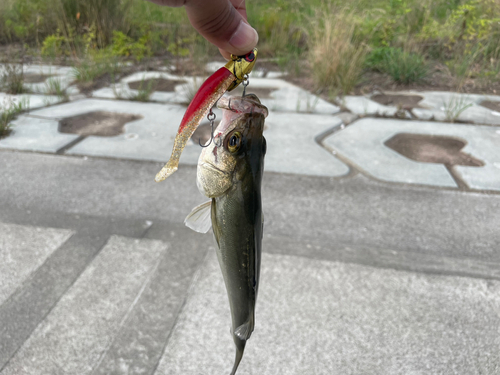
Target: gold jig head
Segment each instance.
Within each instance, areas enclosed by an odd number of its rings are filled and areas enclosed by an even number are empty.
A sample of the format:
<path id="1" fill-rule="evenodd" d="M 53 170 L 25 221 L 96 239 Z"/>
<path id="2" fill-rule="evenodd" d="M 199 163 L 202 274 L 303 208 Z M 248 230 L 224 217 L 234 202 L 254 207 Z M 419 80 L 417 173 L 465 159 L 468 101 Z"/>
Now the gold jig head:
<path id="1" fill-rule="evenodd" d="M 231 91 L 235 88 L 242 82 L 245 80 L 245 76 L 249 74 L 252 70 L 255 64 L 257 57 L 257 48 L 255 48 L 250 52 L 243 56 L 237 56 L 231 55 L 231 59 L 225 66 L 236 78 L 234 82 L 230 85 L 227 91 Z"/>

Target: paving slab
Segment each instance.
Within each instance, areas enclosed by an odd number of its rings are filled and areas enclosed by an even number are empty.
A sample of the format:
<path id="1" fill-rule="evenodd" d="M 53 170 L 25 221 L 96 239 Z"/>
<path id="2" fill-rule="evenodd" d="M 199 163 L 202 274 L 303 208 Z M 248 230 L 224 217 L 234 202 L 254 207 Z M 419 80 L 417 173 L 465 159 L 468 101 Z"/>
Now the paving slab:
<path id="1" fill-rule="evenodd" d="M 23 71 L 26 77 L 33 76 L 42 76 L 43 80 L 42 78 L 41 82 L 25 82 L 24 86 L 32 92 L 40 94 L 46 94 L 50 89 L 50 81 L 58 81 L 61 89 L 68 90 L 68 94 L 74 95 L 80 91 L 75 86 L 71 86 L 75 79 L 74 76 L 74 67 L 69 67 L 53 65 L 40 65 L 36 64 L 30 65 L 25 64 L 23 67 Z M 0 72 L 4 69 L 4 65 L 0 65 Z M 44 79 L 43 76 L 48 76 Z"/>
<path id="2" fill-rule="evenodd" d="M 27 110 L 30 110 L 48 106 L 51 105 L 62 102 L 64 100 L 58 96 L 50 95 L 26 94 L 12 95 L 0 92 L 0 113 L 3 107 L 4 108 L 12 101 L 15 103 L 23 103 Z"/>
<path id="3" fill-rule="evenodd" d="M 127 123 L 124 127 L 124 133 L 113 137 L 89 136 L 66 152 L 69 154 L 99 156 L 143 160 L 166 161 L 170 155 L 177 130 L 185 111 L 185 107 L 176 105 L 163 105 L 152 103 L 145 103 L 122 101 L 115 101 L 91 99 L 87 99 L 69 103 L 32 112 L 32 116 L 44 117 L 57 120 L 82 114 L 97 111 L 114 112 L 141 116 L 141 119 Z M 186 148 L 181 158 L 181 163 L 196 164 L 199 156 L 199 148 L 191 142 Z"/>
<path id="4" fill-rule="evenodd" d="M 45 260 L 75 232 L 70 230 L 24 226 L 4 223 L 0 222 L 0 259 L 3 259 L 0 263 L 0 306 L 4 303 Z"/>
<path id="5" fill-rule="evenodd" d="M 260 68 L 258 63 L 250 73 L 249 76 L 251 78 L 279 78 L 287 75 L 287 72 L 271 71 Z M 212 73 L 216 71 L 226 64 L 226 62 L 218 61 L 210 62 L 205 65 L 206 71 Z M 258 62 L 263 62 L 263 60 L 259 58 Z"/>
<path id="6" fill-rule="evenodd" d="M 93 91 L 92 97 L 96 98 L 111 99 L 123 99 L 125 100 L 133 98 L 139 94 L 139 90 L 132 89 L 129 85 L 130 82 L 150 80 L 151 79 L 161 79 L 181 81 L 185 81 L 185 84 L 176 85 L 172 92 L 153 91 L 149 97 L 149 101 L 154 102 L 182 104 L 188 102 L 191 95 L 190 92 L 195 92 L 205 79 L 198 77 L 187 77 L 174 75 L 166 72 L 158 71 L 144 71 L 142 72 L 137 72 L 122 79 L 117 83 L 110 87 L 106 87 Z"/>
<path id="7" fill-rule="evenodd" d="M 475 189 L 500 190 L 500 135 L 498 127 L 460 124 L 447 124 L 432 122 L 415 122 L 399 120 L 375 119 L 362 119 L 353 123 L 343 130 L 325 139 L 325 144 L 337 151 L 361 169 L 376 178 L 387 181 L 407 183 L 414 183 L 438 186 L 456 187 L 455 181 L 443 164 L 425 163 L 410 160 L 384 145 L 384 142 L 399 133 L 421 134 L 452 137 L 464 140 L 467 145 L 461 150 L 484 162 L 484 167 L 475 167 L 455 166 L 454 169 L 468 186 Z"/>
<path id="8" fill-rule="evenodd" d="M 1 374 L 90 374 L 122 325 L 147 285 L 153 272 L 157 267 L 159 258 L 166 249 L 166 245 L 162 241 L 130 239 L 113 235 L 105 247 L 68 291 L 1 372 Z"/>
<path id="9" fill-rule="evenodd" d="M 352 113 L 363 116 L 370 115 L 390 116 L 394 116 L 399 108 L 391 106 L 386 106 L 372 100 L 368 97 L 362 96 L 354 96 L 346 95 L 338 100 Z"/>
<path id="10" fill-rule="evenodd" d="M 336 114 L 340 112 L 340 108 L 337 106 L 322 99 L 317 96 L 290 83 L 281 79 L 271 78 L 251 78 L 246 92 L 251 94 L 253 89 L 258 90 L 265 89 L 270 91 L 269 96 L 257 95 L 263 104 L 272 112 L 289 112 L 319 114 Z M 225 95 L 232 95 L 230 92 Z"/>
<path id="11" fill-rule="evenodd" d="M 185 301 L 186 296 L 195 274 L 206 255 L 207 250 L 214 251 L 213 246 L 208 246 L 205 235 L 193 235 L 192 231 L 182 224 L 176 225 L 169 223 L 165 225 L 160 225 L 155 221 L 146 235 L 149 238 L 161 239 L 169 245 L 168 251 L 164 252 L 159 260 L 158 268 L 128 317 L 120 331 L 92 374 L 96 375 L 123 374 L 152 374 L 158 363 L 172 329 L 175 325 L 179 313 Z"/>
<path id="12" fill-rule="evenodd" d="M 257 305 L 255 330 L 248 343 L 237 374 L 378 374 L 382 375 L 435 373 L 444 374 L 492 374 L 500 371 L 500 296 L 500 282 L 457 277 L 435 276 L 287 256 L 263 254 L 261 281 Z M 215 256 L 211 255 L 192 288 L 189 298 L 179 318 L 155 375 L 180 374 L 225 374 L 231 369 L 234 356 L 234 345 L 228 329 L 230 325 L 229 307 L 220 272 Z"/>
<path id="13" fill-rule="evenodd" d="M 89 136 L 68 149 L 66 153 L 72 155 L 99 156 L 165 162 L 170 155 L 177 130 L 185 111 L 185 107 L 176 105 L 163 105 L 147 103 L 87 99 L 31 112 L 32 117 L 22 117 L 15 124 L 13 135 L 0 141 L 0 148 L 31 150 L 54 152 L 74 142 L 78 135 L 57 133 L 59 119 L 95 111 L 103 111 L 139 115 L 141 119 L 128 123 L 124 127 L 124 133 L 113 137 Z M 266 170 L 277 172 L 324 176 L 341 176 L 348 173 L 349 168 L 317 144 L 314 138 L 322 133 L 342 124 L 342 119 L 331 116 L 297 114 L 292 121 L 287 113 L 272 112 L 266 123 L 267 129 L 264 133 L 269 144 L 266 160 Z M 200 147 L 191 141 L 183 152 L 180 162 L 184 164 L 196 165 L 201 151 Z M 217 109 L 213 111 L 221 119 L 221 111 Z"/>
<path id="14" fill-rule="evenodd" d="M 47 152 L 54 153 L 65 146 L 76 140 L 79 136 L 75 134 L 65 134 L 58 131 L 59 122 L 56 120 L 36 118 L 23 115 L 11 123 L 12 131 L 9 136 L 0 140 L 0 149 L 12 149 L 30 151 Z"/>
<path id="15" fill-rule="evenodd" d="M 416 117 L 422 120 L 451 121 L 457 121 L 479 124 L 500 125 L 500 113 L 484 107 L 479 104 L 487 100 L 496 102 L 500 102 L 500 96 L 491 95 L 469 94 L 433 91 L 425 92 L 407 91 L 409 92 L 386 92 L 386 94 L 395 95 L 418 95 L 424 97 L 418 104 L 420 108 L 415 108 L 411 111 Z"/>
<path id="16" fill-rule="evenodd" d="M 269 97 L 260 95 L 261 102 L 268 107 L 271 111 L 325 114 L 334 114 L 340 112 L 340 108 L 290 83 L 280 79 L 251 77 L 250 85 L 246 91 L 250 93 L 254 89 L 262 89 L 271 90 Z M 187 81 L 187 83 L 177 85 L 174 92 L 160 92 L 156 91 L 151 94 L 149 101 L 182 104 L 189 102 L 194 94 L 207 77 L 200 77 L 178 76 L 163 72 L 139 72 L 124 78 L 117 84 L 110 87 L 100 89 L 93 92 L 92 96 L 96 98 L 113 99 L 126 99 L 131 98 L 138 94 L 138 90 L 131 89 L 128 85 L 129 82 L 160 78 L 176 80 Z M 234 93 L 226 93 L 226 95 L 234 95 Z"/>
<path id="17" fill-rule="evenodd" d="M 267 128 L 264 132 L 268 147 L 265 159 L 265 171 L 308 175 L 338 177 L 349 173 L 349 167 L 333 156 L 316 142 L 315 138 L 320 134 L 339 126 L 343 123 L 340 118 L 331 116 L 296 114 L 292 117 L 285 113 L 271 112 L 266 121 Z"/>

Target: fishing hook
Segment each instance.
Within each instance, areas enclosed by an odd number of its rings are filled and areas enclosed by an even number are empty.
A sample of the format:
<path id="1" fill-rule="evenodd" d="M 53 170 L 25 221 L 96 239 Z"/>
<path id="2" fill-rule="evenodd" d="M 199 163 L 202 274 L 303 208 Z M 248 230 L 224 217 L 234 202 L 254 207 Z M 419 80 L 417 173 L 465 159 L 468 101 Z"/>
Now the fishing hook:
<path id="1" fill-rule="evenodd" d="M 249 78 L 248 74 L 245 74 L 244 77 L 242 84 L 243 86 L 243 92 L 242 96 L 243 98 L 246 94 L 246 88 L 249 84 Z"/>
<path id="2" fill-rule="evenodd" d="M 210 109 L 210 111 L 208 115 L 207 114 L 207 119 L 209 120 L 211 124 L 211 128 L 210 141 L 207 145 L 203 145 L 202 146 L 201 141 L 199 138 L 199 145 L 203 148 L 205 148 L 209 146 L 215 138 L 214 133 L 214 123 L 216 116 L 216 114 L 212 112 L 212 109 Z M 216 147 L 220 147 L 222 144 L 222 140 L 219 145 L 215 142 Z"/>

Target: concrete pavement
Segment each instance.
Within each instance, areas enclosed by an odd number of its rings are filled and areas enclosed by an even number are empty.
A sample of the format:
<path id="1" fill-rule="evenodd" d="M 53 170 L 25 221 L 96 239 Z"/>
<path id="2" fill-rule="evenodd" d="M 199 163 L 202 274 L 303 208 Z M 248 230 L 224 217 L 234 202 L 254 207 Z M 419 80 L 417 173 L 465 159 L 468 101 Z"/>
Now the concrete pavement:
<path id="1" fill-rule="evenodd" d="M 255 330 L 237 374 L 495 374 L 500 372 L 500 230 L 499 129 L 495 123 L 457 124 L 363 117 L 358 108 L 354 114 L 292 109 L 290 95 L 302 95 L 292 88 L 266 121 L 268 149 L 263 187 L 265 222 L 262 269 Z M 195 181 L 198 146 L 188 146 L 179 171 L 160 185 L 152 180 L 170 153 L 172 139 L 184 110 L 181 105 L 91 98 L 32 111 L 16 120 L 12 136 L 0 140 L 0 257 L 0 374 L 204 374 L 229 373 L 234 355 L 227 298 L 215 258 L 213 236 L 195 233 L 183 225 L 184 216 L 205 199 L 198 193 Z M 110 137 L 61 133 L 61 120 L 90 112 L 130 114 L 138 118 L 124 125 L 122 134 Z M 421 147 L 399 152 L 387 141 L 408 133 L 421 142 Z M 282 100 L 277 81 L 261 78 L 261 89 L 270 88 L 269 103 Z M 427 150 L 443 159 L 429 163 Z M 95 126 L 117 126 L 106 118 Z M 471 157 L 483 164 L 464 166 Z"/>

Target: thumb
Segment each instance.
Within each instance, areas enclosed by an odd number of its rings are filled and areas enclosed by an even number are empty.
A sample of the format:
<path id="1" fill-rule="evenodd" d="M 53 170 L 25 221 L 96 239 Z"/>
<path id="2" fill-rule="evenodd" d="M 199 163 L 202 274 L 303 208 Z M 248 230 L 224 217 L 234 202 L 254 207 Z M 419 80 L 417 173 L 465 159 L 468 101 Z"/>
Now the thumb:
<path id="1" fill-rule="evenodd" d="M 258 41 L 258 35 L 255 29 L 250 26 L 246 20 L 246 10 L 244 0 L 187 0 L 185 6 L 189 19 L 193 27 L 206 39 L 220 49 L 224 57 L 229 58 L 229 54 L 240 55 L 244 55 L 253 49 L 256 45 Z"/>

